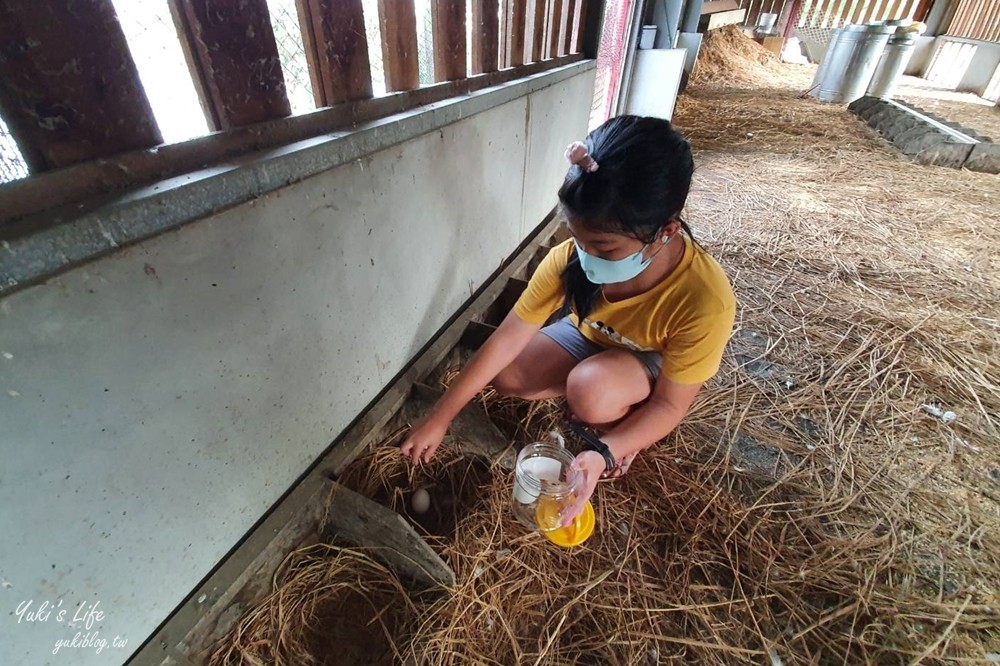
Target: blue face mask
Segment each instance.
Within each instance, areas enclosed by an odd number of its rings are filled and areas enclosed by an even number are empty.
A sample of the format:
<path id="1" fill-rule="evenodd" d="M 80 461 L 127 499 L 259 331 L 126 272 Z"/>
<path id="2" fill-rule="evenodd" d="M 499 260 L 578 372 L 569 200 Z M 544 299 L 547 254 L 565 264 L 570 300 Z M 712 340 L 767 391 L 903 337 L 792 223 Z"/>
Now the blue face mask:
<path id="1" fill-rule="evenodd" d="M 581 267 L 590 281 L 595 284 L 613 284 L 627 281 L 633 279 L 649 266 L 656 254 L 644 260 L 641 254 L 649 247 L 649 243 L 637 252 L 619 260 L 608 260 L 588 254 L 574 241 Z M 667 241 L 663 241 L 660 249 L 668 243 L 671 237 L 667 237 Z"/>

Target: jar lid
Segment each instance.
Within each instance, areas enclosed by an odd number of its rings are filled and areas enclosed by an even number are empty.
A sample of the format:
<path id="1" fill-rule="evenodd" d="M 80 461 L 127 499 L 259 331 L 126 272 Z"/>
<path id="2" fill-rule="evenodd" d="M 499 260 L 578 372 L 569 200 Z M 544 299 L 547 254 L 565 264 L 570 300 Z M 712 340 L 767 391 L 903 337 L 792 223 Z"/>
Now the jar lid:
<path id="1" fill-rule="evenodd" d="M 580 545 L 592 535 L 595 527 L 595 514 L 592 504 L 588 500 L 581 515 L 576 517 L 571 525 L 553 530 L 543 531 L 544 535 L 551 541 L 560 546 L 568 548 Z M 551 523 L 553 517 L 543 514 L 554 509 L 558 512 L 558 505 L 554 503 L 540 502 L 537 509 L 538 515 L 538 523 L 542 525 Z"/>

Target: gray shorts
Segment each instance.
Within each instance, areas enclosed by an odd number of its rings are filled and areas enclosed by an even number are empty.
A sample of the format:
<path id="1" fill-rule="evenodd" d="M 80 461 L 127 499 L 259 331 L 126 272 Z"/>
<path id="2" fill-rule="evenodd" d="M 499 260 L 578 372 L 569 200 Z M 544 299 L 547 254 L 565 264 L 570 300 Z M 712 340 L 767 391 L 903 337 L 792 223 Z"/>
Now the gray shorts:
<path id="1" fill-rule="evenodd" d="M 569 317 L 565 317 L 552 324 L 541 329 L 541 333 L 550 338 L 579 361 L 606 350 L 606 348 L 587 339 L 572 322 Z M 634 355 L 643 365 L 654 382 L 659 376 L 662 363 L 662 354 L 658 352 L 642 352 L 625 350 Z"/>

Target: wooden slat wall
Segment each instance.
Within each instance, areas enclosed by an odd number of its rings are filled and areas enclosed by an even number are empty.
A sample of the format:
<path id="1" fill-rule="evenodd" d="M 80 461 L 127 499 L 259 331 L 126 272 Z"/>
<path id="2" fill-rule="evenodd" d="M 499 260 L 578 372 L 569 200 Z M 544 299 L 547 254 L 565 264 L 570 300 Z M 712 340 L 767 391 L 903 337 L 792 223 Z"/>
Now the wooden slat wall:
<path id="1" fill-rule="evenodd" d="M 473 74 L 479 74 L 497 71 L 498 67 L 499 43 L 499 25 L 498 4 L 496 0 L 472 0 L 472 64 Z M 382 0 L 391 2 L 394 0 Z"/>
<path id="2" fill-rule="evenodd" d="M 409 90 L 419 86 L 419 67 L 415 12 L 413 0 L 379 0 L 378 5 L 385 82 L 387 91 L 392 92 Z"/>
<path id="3" fill-rule="evenodd" d="M 315 63 L 319 70 L 318 79 L 321 84 L 321 106 L 329 106 L 346 101 L 372 97 L 371 75 L 362 4 L 361 0 L 305 0 L 310 13 L 313 35 L 312 43 L 316 49 Z"/>
<path id="4" fill-rule="evenodd" d="M 197 64 L 192 73 L 208 108 L 210 124 L 216 129 L 229 129 L 291 114 L 285 92 L 281 66 L 265 0 L 245 0 L 238 4 L 225 0 L 171 0 L 177 3 L 177 15 L 182 19 L 182 33 Z"/>
<path id="5" fill-rule="evenodd" d="M 0 108 L 31 172 L 42 171 L 161 143 L 161 137 L 110 0 L 96 0 L 85 3 L 46 3 L 47 11 L 41 11 L 38 2 L 27 0 L 5 0 L 0 6 L 0 43 L 3 55 L 0 59 Z"/>
<path id="6" fill-rule="evenodd" d="M 959 0 L 958 5 L 945 34 L 950 36 L 994 42 L 1000 42 L 1000 0 Z"/>
<path id="7" fill-rule="evenodd" d="M 466 51 L 465 0 L 431 0 L 435 81 L 442 82 L 466 78 Z"/>
<path id="8" fill-rule="evenodd" d="M 160 135 L 110 0 L 50 4 L 48 13 L 39 11 L 37 0 L 3 0 L 0 9 L 0 108 L 32 172 L 161 144 Z M 232 130 L 292 115 L 266 0 L 167 0 L 209 125 L 214 130 Z M 457 81 L 468 77 L 466 51 L 472 49 L 471 70 L 478 75 L 559 57 L 587 48 L 594 51 L 603 4 L 576 0 L 471 0 L 471 12 L 466 17 L 466 0 L 431 0 L 435 81 Z M 362 0 L 294 0 L 317 106 L 351 106 L 372 98 L 372 82 Z M 378 0 L 382 53 L 387 91 L 419 95 L 415 0 Z M 466 44 L 466 19 L 473 21 L 471 45 Z"/>

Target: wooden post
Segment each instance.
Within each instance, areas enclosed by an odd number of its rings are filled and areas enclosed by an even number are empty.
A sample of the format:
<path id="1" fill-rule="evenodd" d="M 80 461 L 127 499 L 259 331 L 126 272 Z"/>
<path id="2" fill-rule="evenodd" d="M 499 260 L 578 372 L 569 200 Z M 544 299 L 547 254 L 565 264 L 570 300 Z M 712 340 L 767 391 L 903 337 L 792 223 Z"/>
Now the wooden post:
<path id="1" fill-rule="evenodd" d="M 40 3 L 27 0 L 5 0 L 0 6 L 0 110 L 31 172 L 38 172 L 162 143 L 162 139 L 117 18 L 111 0 L 95 0 L 84 3 Z"/>
<path id="2" fill-rule="evenodd" d="M 479 74 L 497 71 L 498 67 L 499 28 L 498 3 L 494 0 L 472 0 L 472 70 L 473 74 Z"/>
<path id="3" fill-rule="evenodd" d="M 439 82 L 466 78 L 466 42 L 465 19 L 465 2 L 461 0 L 431 0 L 435 80 Z"/>
<path id="4" fill-rule="evenodd" d="M 240 4 L 222 0 L 170 0 L 177 3 L 175 12 L 182 41 L 186 41 L 194 63 L 192 74 L 205 102 L 211 126 L 218 131 L 289 115 L 291 111 L 286 95 L 281 66 L 265 0 L 244 0 Z"/>
<path id="5" fill-rule="evenodd" d="M 419 68 L 415 12 L 413 0 L 379 0 L 378 6 L 382 44 L 383 64 L 387 92 L 405 91 L 419 86 Z"/>
<path id="6" fill-rule="evenodd" d="M 313 33 L 311 43 L 315 51 L 313 61 L 320 71 L 318 77 L 322 87 L 322 106 L 330 106 L 345 101 L 372 97 L 370 67 L 362 4 L 361 0 L 306 0 L 309 11 Z"/>

